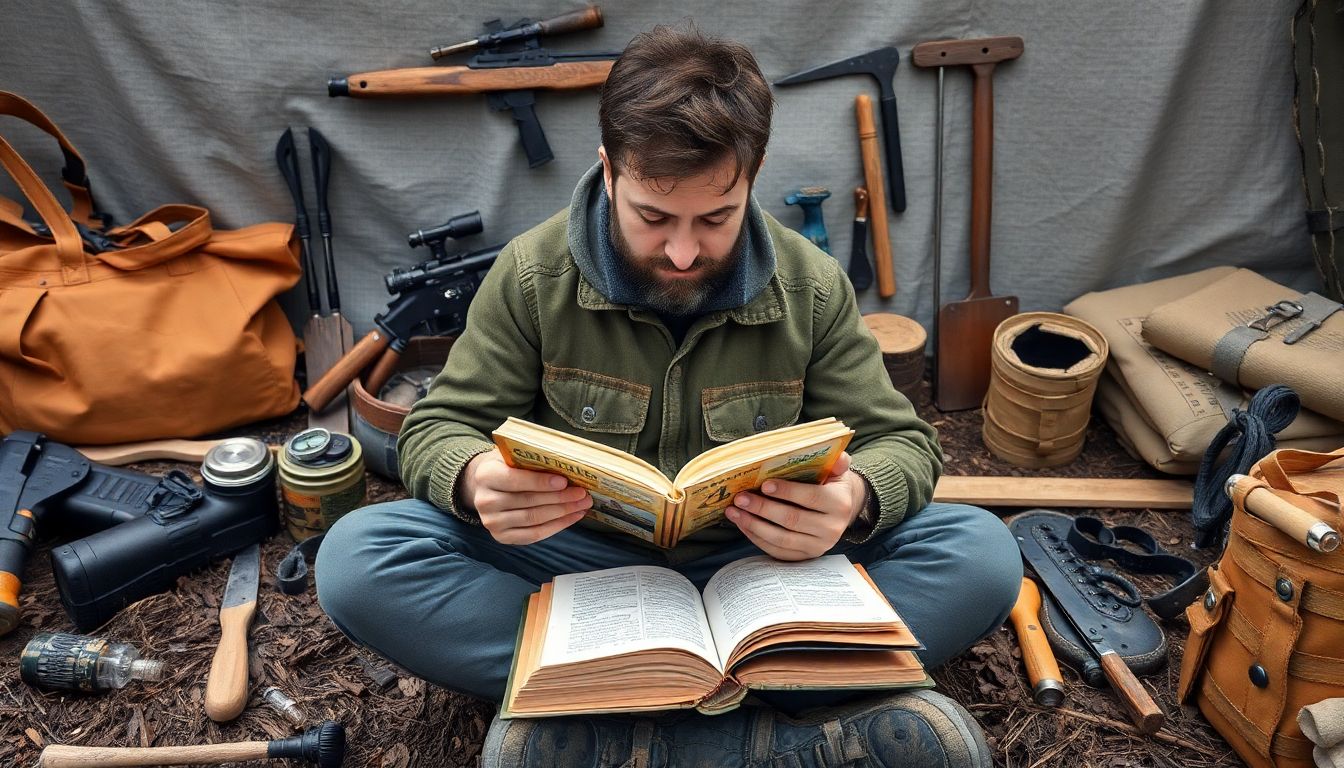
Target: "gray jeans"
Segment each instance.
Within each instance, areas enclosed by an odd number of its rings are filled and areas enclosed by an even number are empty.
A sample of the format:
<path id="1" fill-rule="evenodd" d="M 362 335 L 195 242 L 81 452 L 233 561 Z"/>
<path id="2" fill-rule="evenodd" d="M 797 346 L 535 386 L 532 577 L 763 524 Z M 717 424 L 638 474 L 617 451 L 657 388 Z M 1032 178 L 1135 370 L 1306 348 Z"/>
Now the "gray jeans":
<path id="1" fill-rule="evenodd" d="M 502 701 L 526 597 L 556 575 L 630 565 L 661 565 L 681 572 L 701 589 L 716 570 L 734 560 L 763 553 L 745 538 L 704 558 L 673 565 L 655 552 L 628 544 L 621 538 L 574 527 L 528 547 L 500 544 L 482 527 L 469 525 L 423 501 L 404 500 L 362 508 L 343 517 L 328 532 L 317 557 L 315 576 L 320 604 L 337 626 L 351 638 L 433 684 L 497 702 Z M 1001 625 L 1016 599 L 1023 570 L 1018 549 L 1006 526 L 986 510 L 964 505 L 934 503 L 860 545 L 842 542 L 833 550 L 862 565 L 925 646 L 920 656 L 927 667 L 940 665 Z"/>

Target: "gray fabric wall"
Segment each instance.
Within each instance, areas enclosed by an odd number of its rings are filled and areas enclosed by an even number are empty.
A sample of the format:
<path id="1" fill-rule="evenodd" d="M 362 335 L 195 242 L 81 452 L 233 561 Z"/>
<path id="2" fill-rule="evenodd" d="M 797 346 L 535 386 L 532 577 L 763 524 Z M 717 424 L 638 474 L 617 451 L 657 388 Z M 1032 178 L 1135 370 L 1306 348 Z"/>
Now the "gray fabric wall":
<path id="1" fill-rule="evenodd" d="M 1082 293 L 1227 263 L 1250 267 L 1304 289 L 1318 286 L 1304 225 L 1304 200 L 1291 115 L 1293 82 L 1289 33 L 1295 2 L 1256 0 L 1102 3 L 875 0 L 858 4 L 772 0 L 732 3 L 692 0 L 672 6 L 654 2 L 606 3 L 606 28 L 552 39 L 556 49 L 616 49 L 650 25 L 692 17 L 704 31 L 738 38 L 753 48 L 768 79 L 892 43 L 905 55 L 895 80 L 910 208 L 890 221 L 899 293 L 886 303 L 869 290 L 861 305 L 931 319 L 935 74 L 909 65 L 908 49 L 925 39 L 1015 34 L 1025 38 L 1025 54 L 995 74 L 995 168 L 992 242 L 993 290 L 1020 297 L 1022 310 L 1055 309 Z M 529 171 L 510 118 L 488 110 L 483 96 L 404 101 L 329 99 L 324 86 L 329 75 L 430 64 L 427 48 L 473 36 L 488 17 L 545 19 L 578 6 L 568 0 L 473 4 L 423 0 L 393 3 L 175 0 L 71 0 L 24 3 L 10 1 L 0 23 L 0 89 L 16 91 L 49 113 L 87 157 L 99 203 L 124 222 L 160 203 L 193 202 L 209 206 L 221 228 L 294 216 L 272 155 L 284 127 L 318 126 L 336 150 L 331 189 L 338 271 L 346 313 L 361 334 L 387 302 L 381 275 L 429 255 L 406 247 L 405 234 L 477 208 L 487 231 L 463 245 L 478 247 L 519 233 L 565 205 L 576 180 L 595 158 L 597 92 L 539 94 L 538 110 L 557 159 Z M 798 185 L 825 185 L 835 194 L 823 207 L 834 253 L 846 261 L 851 251 L 852 190 L 861 180 L 852 97 L 877 91 L 872 78 L 850 77 L 778 90 L 775 132 L 756 192 L 766 209 L 791 226 L 801 225 L 801 213 L 781 198 Z M 969 209 L 970 73 L 963 69 L 947 72 L 943 301 L 965 296 Z M 60 156 L 42 135 L 5 118 L 0 129 L 55 184 Z M 284 299 L 297 322 L 304 316 L 301 292 Z M 307 170 L 306 138 L 298 145 Z"/>

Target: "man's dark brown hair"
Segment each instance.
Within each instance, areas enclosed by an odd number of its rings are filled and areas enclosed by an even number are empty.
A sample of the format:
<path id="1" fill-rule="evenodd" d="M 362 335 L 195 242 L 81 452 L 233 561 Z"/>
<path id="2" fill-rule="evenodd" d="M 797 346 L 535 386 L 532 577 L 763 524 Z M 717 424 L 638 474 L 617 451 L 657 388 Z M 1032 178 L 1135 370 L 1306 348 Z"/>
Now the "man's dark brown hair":
<path id="1" fill-rule="evenodd" d="M 602 141 L 616 177 L 623 170 L 640 179 L 684 178 L 705 172 L 729 156 L 736 162 L 730 189 L 744 172 L 753 181 L 768 144 L 774 99 L 752 53 L 741 43 L 705 38 L 692 24 L 682 28 L 659 26 L 634 37 L 611 70 L 601 93 L 599 116 Z"/>

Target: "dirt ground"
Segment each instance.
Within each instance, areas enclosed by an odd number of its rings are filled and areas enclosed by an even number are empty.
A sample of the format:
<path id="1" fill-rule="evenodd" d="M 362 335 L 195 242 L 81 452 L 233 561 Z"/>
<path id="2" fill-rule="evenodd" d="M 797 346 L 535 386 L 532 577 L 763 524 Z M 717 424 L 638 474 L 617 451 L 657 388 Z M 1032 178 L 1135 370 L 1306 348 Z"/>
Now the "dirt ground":
<path id="1" fill-rule="evenodd" d="M 386 768 L 474 766 L 493 710 L 490 704 L 434 688 L 371 657 L 347 641 L 324 616 L 311 593 L 287 596 L 274 587 L 274 569 L 293 542 L 283 533 L 263 545 L 262 581 L 250 648 L 251 693 L 246 711 L 235 721 L 220 726 L 207 719 L 202 708 L 206 676 L 219 635 L 218 608 L 230 564 L 224 560 L 179 581 L 176 589 L 129 606 L 93 634 L 134 644 L 147 657 L 166 661 L 169 675 L 162 682 L 93 695 L 38 691 L 21 682 L 17 668 L 21 649 L 36 631 L 74 631 L 60 606 L 47 556 L 52 537 L 31 556 L 25 574 L 22 626 L 0 640 L 0 766 L 34 766 L 43 745 L 161 746 L 276 739 L 298 731 L 260 699 L 261 691 L 274 684 L 296 699 L 312 720 L 331 719 L 344 723 L 349 744 L 345 766 Z M 1043 766 L 1167 766 L 1185 768 L 1242 764 L 1194 708 L 1178 706 L 1173 699 L 1186 629 L 1183 620 L 1166 624 L 1172 656 L 1165 669 L 1142 680 L 1167 714 L 1166 726 L 1153 738 L 1139 736 L 1111 692 L 1089 688 L 1066 670 L 1067 700 L 1057 710 L 1033 704 L 1013 634 L 1003 628 L 933 674 L 940 690 L 966 705 L 983 725 L 999 765 L 1027 768 Z M 916 406 L 938 428 L 948 459 L 948 475 L 1054 475 L 1131 478 L 1161 476 L 1123 452 L 1109 428 L 1094 419 L 1083 455 L 1068 466 L 1038 472 L 1019 469 L 993 458 L 980 441 L 980 412 L 942 414 L 931 408 L 926 385 Z M 1094 510 L 1104 520 L 1142 525 L 1172 550 L 1208 563 L 1209 554 L 1190 552 L 1193 531 L 1188 513 L 1176 511 Z M 249 432 L 277 443 L 304 425 L 298 413 L 289 419 L 257 426 Z M 369 475 L 372 501 L 404 497 L 402 488 Z M 174 466 L 195 473 L 195 466 L 148 462 L 132 468 L 159 474 Z M 1003 516 L 1019 510 L 998 509 Z M 242 765 L 276 765 L 259 761 Z"/>

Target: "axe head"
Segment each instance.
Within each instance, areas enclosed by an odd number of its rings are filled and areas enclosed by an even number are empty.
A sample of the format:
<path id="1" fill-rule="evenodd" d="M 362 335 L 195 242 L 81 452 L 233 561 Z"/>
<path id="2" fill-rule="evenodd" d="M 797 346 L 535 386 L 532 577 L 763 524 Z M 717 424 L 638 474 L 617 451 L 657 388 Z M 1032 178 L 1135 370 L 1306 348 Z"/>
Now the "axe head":
<path id="1" fill-rule="evenodd" d="M 801 71 L 776 81 L 773 85 L 782 86 L 815 81 L 840 76 L 858 74 L 868 74 L 877 79 L 882 97 L 895 96 L 892 83 L 900 58 L 900 53 L 896 47 L 888 46 L 842 60 Z"/>

